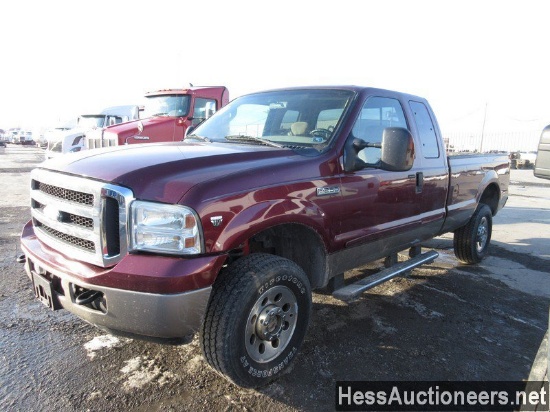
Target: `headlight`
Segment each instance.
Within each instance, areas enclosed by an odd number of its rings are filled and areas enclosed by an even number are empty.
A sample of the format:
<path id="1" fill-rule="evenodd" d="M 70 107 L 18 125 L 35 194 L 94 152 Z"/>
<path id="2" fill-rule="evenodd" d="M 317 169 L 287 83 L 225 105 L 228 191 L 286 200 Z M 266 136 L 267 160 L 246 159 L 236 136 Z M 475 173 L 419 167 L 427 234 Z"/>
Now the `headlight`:
<path id="1" fill-rule="evenodd" d="M 139 250 L 175 254 L 198 254 L 202 252 L 202 239 L 200 223 L 194 211 L 186 206 L 161 204 L 143 201 L 134 201 L 131 205 L 131 220 L 130 224 L 131 236 L 130 250 Z"/>

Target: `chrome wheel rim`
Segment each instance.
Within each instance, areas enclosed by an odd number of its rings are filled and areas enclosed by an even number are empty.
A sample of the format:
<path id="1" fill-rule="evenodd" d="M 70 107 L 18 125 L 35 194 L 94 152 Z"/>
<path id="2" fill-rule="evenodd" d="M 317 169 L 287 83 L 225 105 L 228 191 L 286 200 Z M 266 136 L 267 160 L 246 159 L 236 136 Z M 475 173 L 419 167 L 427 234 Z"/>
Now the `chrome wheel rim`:
<path id="1" fill-rule="evenodd" d="M 268 362 L 275 358 L 283 352 L 288 345 L 293 335 L 296 326 L 298 311 L 298 306 L 295 294 L 287 286 L 275 286 L 265 292 L 258 298 L 248 316 L 245 332 L 245 344 L 247 352 L 253 361 L 260 363 Z"/>
<path id="2" fill-rule="evenodd" d="M 488 222 L 487 218 L 483 217 L 481 220 L 479 225 L 477 229 L 476 240 L 476 249 L 478 253 L 482 252 L 485 248 L 487 244 L 489 231 Z"/>

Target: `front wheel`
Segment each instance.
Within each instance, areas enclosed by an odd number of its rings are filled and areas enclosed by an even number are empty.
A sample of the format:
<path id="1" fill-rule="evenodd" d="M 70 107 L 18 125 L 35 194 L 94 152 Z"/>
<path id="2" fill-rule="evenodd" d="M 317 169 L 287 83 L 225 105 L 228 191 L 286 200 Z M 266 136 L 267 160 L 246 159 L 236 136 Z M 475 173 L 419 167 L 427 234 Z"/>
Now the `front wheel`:
<path id="1" fill-rule="evenodd" d="M 482 203 L 477 209 L 467 224 L 454 232 L 454 248 L 455 256 L 462 262 L 469 264 L 479 263 L 486 256 L 491 239 L 492 229 L 492 213 L 490 207 Z"/>
<path id="2" fill-rule="evenodd" d="M 258 253 L 241 258 L 220 274 L 214 285 L 201 331 L 200 338 L 203 355 L 211 367 L 237 385 L 245 387 L 255 387 L 263 385 L 280 375 L 288 366 L 297 354 L 306 332 L 311 310 L 311 288 L 307 277 L 301 268 L 290 260 L 268 254 Z"/>

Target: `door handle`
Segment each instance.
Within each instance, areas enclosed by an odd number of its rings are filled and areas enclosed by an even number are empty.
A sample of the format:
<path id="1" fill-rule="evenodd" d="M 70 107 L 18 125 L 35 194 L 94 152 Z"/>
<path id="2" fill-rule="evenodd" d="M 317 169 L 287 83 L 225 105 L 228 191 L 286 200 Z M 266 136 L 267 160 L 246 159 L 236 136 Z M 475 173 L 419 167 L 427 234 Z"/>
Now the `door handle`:
<path id="1" fill-rule="evenodd" d="M 416 175 L 416 193 L 418 194 L 422 192 L 423 187 L 424 183 L 424 179 L 423 172 L 417 172 Z"/>

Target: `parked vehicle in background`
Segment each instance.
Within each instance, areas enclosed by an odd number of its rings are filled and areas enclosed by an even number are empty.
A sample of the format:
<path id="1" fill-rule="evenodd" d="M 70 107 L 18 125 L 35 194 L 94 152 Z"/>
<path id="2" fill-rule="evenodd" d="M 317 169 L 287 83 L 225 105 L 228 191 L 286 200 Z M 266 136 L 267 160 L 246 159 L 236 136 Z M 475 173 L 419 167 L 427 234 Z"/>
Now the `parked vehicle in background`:
<path id="1" fill-rule="evenodd" d="M 95 135 L 86 139 L 86 145 L 88 149 L 139 143 L 148 143 L 170 141 L 182 141 L 189 127 L 195 127 L 229 102 L 229 94 L 227 88 L 223 86 L 206 86 L 204 87 L 192 87 L 184 89 L 167 89 L 150 92 L 145 95 L 146 103 L 140 120 L 109 127 L 102 131 L 101 136 Z"/>
<path id="2" fill-rule="evenodd" d="M 47 149 L 50 144 L 49 142 L 55 142 L 59 141 L 62 137 L 62 133 L 75 128 L 78 123 L 78 118 L 72 119 L 68 121 L 53 128 L 49 128 L 44 132 L 45 148 Z"/>
<path id="3" fill-rule="evenodd" d="M 140 110 L 138 105 L 126 105 L 110 107 L 103 110 L 98 114 L 84 114 L 79 117 L 75 128 L 54 133 L 48 136 L 48 143 L 46 151 L 46 160 L 55 157 L 61 154 L 78 152 L 86 148 L 85 142 L 86 136 L 90 135 L 93 138 L 100 136 L 104 128 L 112 125 L 119 124 L 133 120 L 138 119 Z"/>
<path id="4" fill-rule="evenodd" d="M 45 162 L 31 173 L 31 219 L 21 233 L 22 260 L 38 299 L 54 310 L 63 308 L 104 329 L 151 337 L 178 338 L 198 331 L 202 351 L 209 365 L 234 383 L 248 387 L 260 386 L 281 375 L 296 357 L 307 330 L 312 306 L 312 289 L 329 287 L 336 299 L 352 300 L 368 289 L 436 258 L 437 251 L 420 252 L 423 241 L 453 231 L 455 255 L 464 263 L 478 263 L 488 254 L 493 218 L 508 199 L 509 165 L 507 155 L 493 154 L 447 156 L 436 118 L 427 101 L 420 97 L 385 90 L 353 86 L 327 86 L 274 90 L 238 97 L 199 126 L 179 144 L 136 145 L 85 152 L 57 162 Z M 344 286 L 344 272 L 385 257 L 387 270 Z M 407 250 L 411 259 L 396 264 L 398 252 Z"/>
<path id="5" fill-rule="evenodd" d="M 33 137 L 33 133 L 30 131 L 21 131 L 19 137 L 19 144 L 24 145 L 30 145 L 34 146 L 35 144 Z"/>
<path id="6" fill-rule="evenodd" d="M 33 136 L 31 131 L 24 130 L 20 129 L 10 129 L 10 135 L 9 142 L 13 144 L 22 145 L 34 145 Z"/>
<path id="7" fill-rule="evenodd" d="M 518 151 L 510 153 L 511 167 L 513 169 L 527 169 L 534 168 L 535 163 L 537 156 L 537 152 Z"/>
<path id="8" fill-rule="evenodd" d="M 9 143 L 16 144 L 19 140 L 19 134 L 20 128 L 11 128 L 5 133 L 4 137 L 4 141 L 5 140 Z"/>
<path id="9" fill-rule="evenodd" d="M 550 179 L 550 125 L 544 128 L 541 135 L 538 148 L 538 152 L 535 164 L 534 175 L 540 178 Z"/>

